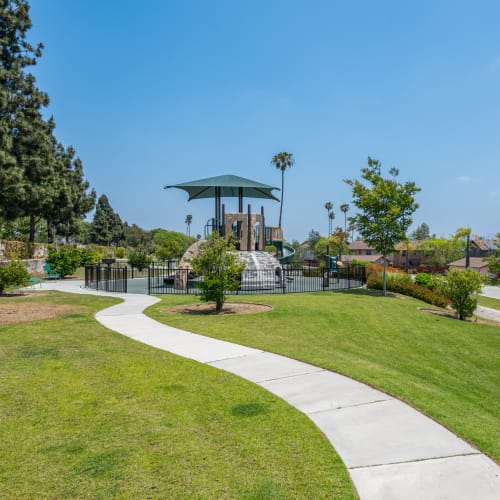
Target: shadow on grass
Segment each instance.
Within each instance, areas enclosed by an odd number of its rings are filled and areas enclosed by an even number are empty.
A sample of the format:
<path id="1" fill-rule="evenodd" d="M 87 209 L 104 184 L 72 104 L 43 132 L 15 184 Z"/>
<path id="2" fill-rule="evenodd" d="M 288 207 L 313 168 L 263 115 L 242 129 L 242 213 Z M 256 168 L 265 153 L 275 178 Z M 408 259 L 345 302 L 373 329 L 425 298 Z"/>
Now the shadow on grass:
<path id="1" fill-rule="evenodd" d="M 265 404 L 259 403 L 250 403 L 246 404 L 240 404 L 236 405 L 231 408 L 231 414 L 234 416 L 246 418 L 268 413 L 269 411 L 269 406 Z"/>

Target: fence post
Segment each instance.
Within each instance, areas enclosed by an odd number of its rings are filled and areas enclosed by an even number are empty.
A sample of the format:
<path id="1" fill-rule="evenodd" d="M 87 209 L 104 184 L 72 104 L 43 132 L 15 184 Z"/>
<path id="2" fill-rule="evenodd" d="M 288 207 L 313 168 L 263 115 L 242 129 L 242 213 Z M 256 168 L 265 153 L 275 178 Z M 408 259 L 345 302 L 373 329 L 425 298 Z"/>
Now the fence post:
<path id="1" fill-rule="evenodd" d="M 148 266 L 148 295 L 152 294 L 151 293 L 151 275 L 152 265 L 154 269 L 154 264 Z M 132 274 L 133 272 L 133 267 L 132 269 Z"/>
<path id="2" fill-rule="evenodd" d="M 347 264 L 347 277 L 348 291 L 350 288 L 350 264 L 349 262 L 345 264 Z"/>

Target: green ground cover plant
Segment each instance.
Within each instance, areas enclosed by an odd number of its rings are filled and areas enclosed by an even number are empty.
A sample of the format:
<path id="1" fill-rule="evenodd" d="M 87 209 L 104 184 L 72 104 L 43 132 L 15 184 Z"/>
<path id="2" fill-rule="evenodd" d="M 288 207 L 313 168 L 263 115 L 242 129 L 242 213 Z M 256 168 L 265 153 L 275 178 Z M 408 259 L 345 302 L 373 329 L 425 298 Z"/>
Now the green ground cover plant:
<path id="1" fill-rule="evenodd" d="M 230 374 L 144 345 L 101 327 L 93 317 L 94 312 L 119 301 L 113 298 L 44 292 L 33 296 L 3 299 L 0 304 L 31 303 L 39 309 L 47 305 L 69 305 L 79 308 L 55 319 L 0 326 L 0 490 L 5 498 L 318 498 L 356 498 L 348 473 L 329 443 L 307 417 L 263 389 Z"/>
<path id="2" fill-rule="evenodd" d="M 267 313 L 239 316 L 222 315 L 205 316 L 165 312 L 166 306 L 198 301 L 196 296 L 162 296 L 162 301 L 148 309 L 147 313 L 154 318 L 179 328 L 285 355 L 345 374 L 399 397 L 443 424 L 496 459 L 500 459 L 500 440 L 498 436 L 498 427 L 500 392 L 500 359 L 492 353 L 500 353 L 500 327 L 467 322 L 419 311 L 428 304 L 409 297 L 386 298 L 365 290 L 347 292 L 232 297 L 231 300 L 246 301 L 269 304 L 274 308 Z"/>

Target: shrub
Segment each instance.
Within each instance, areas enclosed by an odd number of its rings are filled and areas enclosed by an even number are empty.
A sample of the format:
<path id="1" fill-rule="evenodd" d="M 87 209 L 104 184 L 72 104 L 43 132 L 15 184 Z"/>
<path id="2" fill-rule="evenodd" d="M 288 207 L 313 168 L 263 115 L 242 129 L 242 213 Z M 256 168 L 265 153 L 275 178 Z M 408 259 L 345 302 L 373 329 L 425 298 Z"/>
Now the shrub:
<path id="1" fill-rule="evenodd" d="M 25 284 L 30 279 L 30 275 L 26 269 L 21 262 L 17 260 L 13 260 L 10 264 L 6 266 L 0 267 L 0 294 L 2 294 L 6 288 L 13 287 L 19 287 Z"/>
<path id="2" fill-rule="evenodd" d="M 387 290 L 393 292 L 408 296 L 410 296 L 436 306 L 439 307 L 446 307 L 448 303 L 446 297 L 429 289 L 413 283 L 410 277 L 405 274 L 400 272 L 396 273 L 391 271 L 391 272 L 387 277 Z M 378 273 L 372 271 L 369 278 L 367 280 L 367 288 L 372 289 L 376 289 L 383 290 L 383 285 L 382 276 L 380 272 Z"/>
<path id="3" fill-rule="evenodd" d="M 126 253 L 126 252 L 125 248 L 121 247 L 117 247 L 114 253 L 115 257 L 121 259 L 125 257 Z"/>
<path id="4" fill-rule="evenodd" d="M 452 267 L 448 271 L 442 287 L 444 295 L 450 299 L 452 307 L 455 309 L 460 320 L 464 320 L 468 317 L 472 316 L 474 311 L 477 306 L 478 299 L 478 295 L 482 288 L 481 278 L 478 272 L 471 269 L 467 269 L 463 271 Z"/>
<path id="5" fill-rule="evenodd" d="M 131 252 L 128 257 L 128 261 L 130 266 L 134 267 L 140 271 L 147 268 L 150 264 L 152 259 L 145 253 L 141 251 Z"/>
<path id="6" fill-rule="evenodd" d="M 426 273 L 417 273 L 415 277 L 415 283 L 418 285 L 422 286 L 431 290 L 433 290 L 437 288 L 439 284 L 439 278 L 432 274 Z"/>
<path id="7" fill-rule="evenodd" d="M 78 261 L 78 267 L 81 267 L 87 265 L 98 263 L 101 259 L 101 255 L 97 251 L 90 248 L 80 247 L 81 248 L 76 248 L 72 250 L 75 255 L 75 257 Z"/>
<path id="8" fill-rule="evenodd" d="M 52 247 L 51 247 L 46 261 L 51 267 L 54 270 L 60 273 L 62 278 L 63 277 L 70 275 L 74 273 L 80 265 L 80 258 L 79 249 L 63 247 L 57 251 Z"/>

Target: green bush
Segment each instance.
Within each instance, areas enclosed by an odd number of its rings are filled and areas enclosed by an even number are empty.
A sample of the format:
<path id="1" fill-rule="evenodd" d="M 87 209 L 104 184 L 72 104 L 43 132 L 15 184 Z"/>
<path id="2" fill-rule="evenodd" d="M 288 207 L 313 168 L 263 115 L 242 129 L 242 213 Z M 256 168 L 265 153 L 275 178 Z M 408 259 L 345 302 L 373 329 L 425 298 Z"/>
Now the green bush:
<path id="1" fill-rule="evenodd" d="M 435 275 L 428 273 L 417 273 L 415 277 L 415 283 L 418 285 L 422 286 L 431 290 L 435 290 L 438 287 L 439 283 L 439 277 L 438 279 Z"/>
<path id="2" fill-rule="evenodd" d="M 57 251 L 51 246 L 46 262 L 51 266 L 52 270 L 60 273 L 62 278 L 63 277 L 73 274 L 80 266 L 80 256 L 79 249 L 63 247 Z"/>
<path id="3" fill-rule="evenodd" d="M 430 304 L 443 308 L 447 306 L 448 302 L 447 298 L 442 295 L 422 286 L 416 284 L 407 276 L 402 274 L 398 275 L 389 273 L 387 281 L 387 290 L 396 293 L 416 298 Z M 382 290 L 383 286 L 382 275 L 372 274 L 367 281 L 367 288 L 372 289 L 377 289 Z"/>
<path id="4" fill-rule="evenodd" d="M 478 295 L 481 291 L 482 287 L 481 277 L 477 271 L 471 269 L 467 269 L 463 271 L 452 267 L 448 271 L 442 287 L 443 292 L 450 301 L 452 306 L 455 310 L 460 320 L 463 320 L 472 315 L 477 306 L 478 299 Z"/>
<path id="5" fill-rule="evenodd" d="M 78 267 L 81 267 L 87 265 L 98 263 L 101 259 L 101 255 L 96 250 L 89 248 L 83 247 L 73 249 L 75 256 L 78 260 Z"/>
<path id="6" fill-rule="evenodd" d="M 120 259 L 125 258 L 126 254 L 126 252 L 125 248 L 121 247 L 117 247 L 114 253 L 114 255 L 115 257 Z"/>
<path id="7" fill-rule="evenodd" d="M 216 312 L 221 313 L 225 301 L 227 292 L 236 290 L 240 287 L 240 282 L 236 277 L 240 276 L 246 266 L 245 262 L 240 261 L 233 244 L 231 240 L 228 241 L 214 232 L 205 243 L 202 244 L 202 251 L 191 260 L 191 264 L 194 272 L 198 275 L 203 276 L 203 280 L 197 284 L 201 291 L 200 300 L 207 302 L 214 301 L 216 304 Z"/>
<path id="8" fill-rule="evenodd" d="M 128 257 L 128 261 L 129 265 L 141 271 L 149 266 L 152 260 L 146 253 L 140 251 L 130 253 Z"/>
<path id="9" fill-rule="evenodd" d="M 4 293 L 4 290 L 10 287 L 19 287 L 25 285 L 29 279 L 30 275 L 24 266 L 19 260 L 14 260 L 7 266 L 0 267 L 0 294 Z"/>

